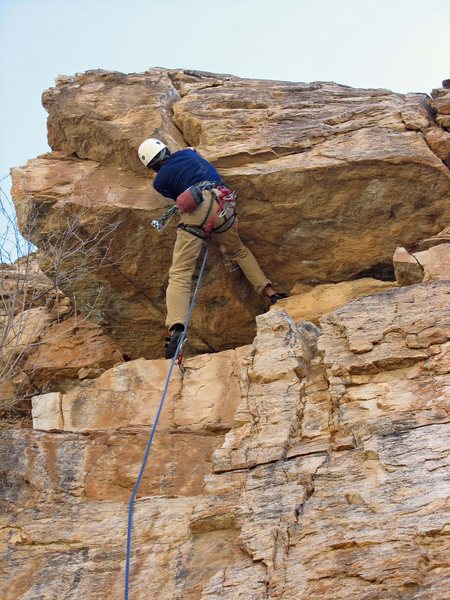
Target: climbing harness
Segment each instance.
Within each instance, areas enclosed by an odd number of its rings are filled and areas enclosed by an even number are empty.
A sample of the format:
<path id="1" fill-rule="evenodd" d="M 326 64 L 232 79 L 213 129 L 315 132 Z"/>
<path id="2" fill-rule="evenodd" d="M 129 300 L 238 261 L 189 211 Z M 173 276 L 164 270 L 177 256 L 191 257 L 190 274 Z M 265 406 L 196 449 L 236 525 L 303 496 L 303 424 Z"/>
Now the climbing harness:
<path id="1" fill-rule="evenodd" d="M 179 195 L 176 200 L 176 205 L 181 213 L 189 213 L 195 210 L 204 200 L 203 192 L 207 190 L 211 192 L 212 197 L 215 197 L 219 200 L 226 197 L 226 210 L 218 216 L 224 216 L 231 204 L 235 205 L 236 194 L 220 183 L 208 181 L 203 181 L 196 184 L 192 185 Z"/>
<path id="2" fill-rule="evenodd" d="M 161 217 L 160 219 L 154 220 L 153 219 L 151 223 L 152 227 L 156 228 L 158 232 L 161 232 L 172 218 L 178 213 L 178 207 L 175 205 L 169 208 Z"/>
<path id="3" fill-rule="evenodd" d="M 236 201 L 236 193 L 223 185 L 215 182 L 204 181 L 194 185 L 178 196 L 176 205 L 172 206 L 158 219 L 152 220 L 151 225 L 159 232 L 163 231 L 172 218 L 178 214 L 178 212 L 185 213 L 191 212 L 201 204 L 204 200 L 203 195 L 203 191 L 207 190 L 211 192 L 210 206 L 205 220 L 199 225 L 195 225 L 180 223 L 178 227 L 202 239 L 208 240 L 212 232 L 215 233 L 222 233 L 230 228 L 233 224 L 236 218 L 236 213 L 235 209 Z M 215 219 L 226 217 L 223 223 L 214 229 L 213 227 Z M 213 207 L 214 199 L 218 203 L 218 207 L 211 217 L 208 219 Z"/>
<path id="4" fill-rule="evenodd" d="M 177 227 L 195 236 L 205 240 L 209 239 L 212 233 L 222 233 L 228 230 L 234 223 L 236 219 L 236 212 L 235 208 L 236 202 L 236 196 L 235 192 L 222 185 L 209 182 L 203 182 L 197 186 L 203 186 L 201 190 L 209 190 L 211 194 L 210 203 L 205 219 L 201 224 L 196 225 L 181 223 Z M 225 221 L 216 227 L 213 226 L 217 218 L 225 217 Z M 217 209 L 210 215 L 215 201 L 217 204 Z"/>
<path id="5" fill-rule="evenodd" d="M 125 579 L 124 600 L 128 600 L 129 596 L 130 565 L 131 561 L 132 530 L 133 522 L 133 514 L 134 506 L 137 494 L 145 469 L 156 430 L 162 410 L 175 364 L 179 365 L 182 370 L 184 368 L 181 363 L 182 359 L 182 352 L 192 312 L 203 275 L 210 244 L 209 238 L 204 254 L 196 286 L 193 295 L 183 332 L 179 339 L 175 354 L 171 361 L 170 367 L 160 402 L 150 434 L 139 473 L 130 498 L 128 513 L 127 531 L 126 554 Z M 180 362 L 178 362 L 178 358 L 181 354 Z"/>
<path id="6" fill-rule="evenodd" d="M 209 238 L 211 232 L 222 233 L 231 227 L 236 218 L 235 208 L 236 200 L 236 196 L 235 192 L 222 185 L 219 185 L 211 191 L 218 203 L 218 206 L 215 212 L 207 222 L 205 226 L 205 230 L 206 238 Z M 217 227 L 213 228 L 214 223 L 217 218 L 226 216 L 230 209 L 232 209 L 232 213 L 227 218 L 224 223 Z"/>

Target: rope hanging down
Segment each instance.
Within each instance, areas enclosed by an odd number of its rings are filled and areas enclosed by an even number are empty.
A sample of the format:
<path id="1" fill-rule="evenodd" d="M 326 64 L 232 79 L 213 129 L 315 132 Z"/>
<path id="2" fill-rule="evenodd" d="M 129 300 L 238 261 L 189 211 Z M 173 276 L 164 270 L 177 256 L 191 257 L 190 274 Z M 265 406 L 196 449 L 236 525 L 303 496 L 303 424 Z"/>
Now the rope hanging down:
<path id="1" fill-rule="evenodd" d="M 208 240 L 196 286 L 194 292 L 186 321 L 184 330 L 180 336 L 175 354 L 172 359 L 166 382 L 155 418 L 144 454 L 142 464 L 129 502 L 128 519 L 126 553 L 125 584 L 124 600 L 128 600 L 129 596 L 129 586 L 132 538 L 133 512 L 136 496 L 145 470 L 153 440 L 166 396 L 172 373 L 184 341 L 189 324 L 191 315 L 195 302 L 197 293 L 202 279 L 210 244 L 210 240 Z"/>

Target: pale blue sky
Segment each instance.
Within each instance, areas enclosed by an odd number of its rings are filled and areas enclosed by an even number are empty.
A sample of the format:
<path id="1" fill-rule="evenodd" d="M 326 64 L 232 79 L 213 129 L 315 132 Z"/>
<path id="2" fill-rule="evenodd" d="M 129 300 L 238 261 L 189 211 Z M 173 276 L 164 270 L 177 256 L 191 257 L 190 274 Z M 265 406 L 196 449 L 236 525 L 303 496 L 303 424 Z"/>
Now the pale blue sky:
<path id="1" fill-rule="evenodd" d="M 39 99 L 43 90 L 53 85 L 55 76 L 99 68 L 139 73 L 153 66 L 195 69 L 234 74 L 242 77 L 309 81 L 326 80 L 357 87 L 384 87 L 403 94 L 410 91 L 428 93 L 450 75 L 450 0 L 127 0 L 0 0 L 0 104 L 2 111 L 0 126 L 0 175 L 7 174 L 11 166 L 21 165 L 28 159 L 48 150 L 46 139 L 46 114 Z"/>

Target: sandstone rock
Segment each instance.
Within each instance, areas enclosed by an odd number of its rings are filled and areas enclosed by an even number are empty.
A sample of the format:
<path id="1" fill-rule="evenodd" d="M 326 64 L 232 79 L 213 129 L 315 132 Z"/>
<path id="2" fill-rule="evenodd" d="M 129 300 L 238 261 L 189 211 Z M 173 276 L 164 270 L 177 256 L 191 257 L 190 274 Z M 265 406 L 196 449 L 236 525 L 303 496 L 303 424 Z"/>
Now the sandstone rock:
<path id="1" fill-rule="evenodd" d="M 40 395 L 33 399 L 32 412 L 33 425 L 35 429 L 50 430 L 59 430 L 63 428 L 64 424 L 61 408 L 61 394 L 57 392 Z"/>
<path id="2" fill-rule="evenodd" d="M 450 280 L 450 243 L 445 243 L 433 247 L 425 251 L 414 253 L 414 258 L 416 259 L 423 269 L 424 275 L 424 281 L 431 280 L 438 280 L 443 279 Z"/>
<path id="3" fill-rule="evenodd" d="M 14 197 L 23 228 L 38 214 L 30 208 L 39 203 L 39 218 L 33 239 L 39 246 L 41 230 L 49 229 L 53 214 L 89 205 L 96 218 L 86 219 L 85 230 L 92 233 L 96 220 L 117 224 L 110 248 L 110 260 L 99 269 L 85 269 L 82 277 L 67 286 L 76 293 L 81 307 L 97 299 L 95 319 L 130 358 L 161 356 L 164 334 L 164 295 L 175 228 L 159 237 L 148 225 L 168 203 L 151 190 L 149 173 L 139 163 L 135 153 L 140 140 L 149 135 L 160 135 L 174 148 L 193 145 L 216 165 L 229 185 L 238 191 L 240 233 L 276 285 L 289 291 L 296 283 L 314 285 L 340 282 L 364 276 L 378 277 L 388 269 L 392 279 L 391 256 L 399 243 L 408 247 L 446 227 L 449 216 L 449 171 L 442 161 L 441 141 L 427 142 L 424 136 L 439 137 L 426 94 L 399 95 L 386 90 L 361 90 L 322 81 L 311 84 L 240 79 L 232 76 L 189 71 L 157 69 L 130 75 L 100 71 L 59 78 L 56 87 L 44 93 L 44 103 L 49 113 L 49 138 L 53 152 L 13 171 Z M 194 319 L 190 342 L 193 353 L 218 350 L 250 343 L 254 336 L 254 316 L 266 308 L 237 273 L 224 271 L 217 252 L 212 253 Z M 73 266 L 79 268 L 80 259 L 73 256 Z"/>
<path id="4" fill-rule="evenodd" d="M 214 454 L 214 471 L 218 472 L 252 467 L 259 464 L 274 462 L 284 455 L 288 447 L 292 429 L 297 425 L 295 420 L 300 408 L 301 397 L 299 392 L 302 378 L 306 373 L 314 353 L 314 349 L 283 310 L 278 311 L 257 318 L 260 323 L 259 333 L 244 375 L 244 380 L 248 389 L 244 395 L 235 415 L 235 427 L 226 435 L 224 445 Z M 319 332 L 315 332 L 315 342 Z"/>
<path id="5" fill-rule="evenodd" d="M 2 589 L 5 599 L 20 597 L 29 600 L 41 597 L 89 598 L 99 600 L 107 597 L 113 599 L 123 597 L 123 574 L 118 567 L 122 556 L 126 517 L 126 502 L 92 502 L 87 504 L 53 508 L 52 512 L 24 509 L 18 516 L 15 526 L 3 530 L 13 551 L 8 558 L 7 569 L 2 579 Z M 177 585 L 170 575 L 177 566 L 179 559 L 179 548 L 189 534 L 189 517 L 192 501 L 186 498 L 179 499 L 153 498 L 139 501 L 136 509 L 135 520 L 136 531 L 134 539 L 140 548 L 138 559 L 145 572 L 152 573 L 152 596 L 164 598 L 173 597 Z M 148 552 L 153 542 L 160 546 L 158 553 Z M 145 523 L 152 523 L 152 535 L 148 535 Z M 145 589 L 148 596 L 148 580 L 140 583 Z M 43 555 L 43 549 L 47 547 L 48 562 Z M 20 574 L 18 567 L 22 562 L 26 564 Z M 99 565 L 106 567 L 105 571 L 99 571 Z M 161 520 L 161 510 L 166 516 Z"/>
<path id="6" fill-rule="evenodd" d="M 450 167 L 450 133 L 446 132 L 439 128 L 433 128 L 425 134 L 425 138 L 432 151 L 445 163 L 447 167 Z"/>
<path id="7" fill-rule="evenodd" d="M 11 360 L 11 357 L 29 353 L 53 319 L 50 311 L 45 306 L 41 306 L 30 309 L 18 314 L 8 323 L 3 334 L 3 341 L 1 349 L 2 360 L 7 361 Z"/>
<path id="8" fill-rule="evenodd" d="M 306 286 L 294 286 L 289 297 L 281 302 L 277 303 L 277 306 L 282 306 L 296 322 L 303 321 L 312 321 L 317 324 L 320 317 L 351 301 L 363 296 L 370 295 L 385 290 L 391 289 L 397 285 L 392 282 L 381 281 L 370 278 L 363 278 L 352 281 L 338 283 L 336 284 L 322 284 L 314 287 Z"/>
<path id="9" fill-rule="evenodd" d="M 450 95 L 446 88 L 435 90 L 434 89 L 432 95 L 433 97 L 432 106 L 437 113 L 436 118 L 436 122 L 442 127 L 447 130 L 450 126 Z"/>
<path id="10" fill-rule="evenodd" d="M 434 99 L 432 103 L 433 107 L 438 113 L 446 115 L 450 115 L 450 93 L 447 92 Z"/>
<path id="11" fill-rule="evenodd" d="M 94 379 L 98 377 L 103 371 L 104 370 L 100 368 L 86 367 L 82 367 L 82 368 L 78 370 L 78 377 L 80 380 L 87 379 Z"/>
<path id="12" fill-rule="evenodd" d="M 53 285 L 49 278 L 40 270 L 35 255 L 31 254 L 16 261 L 12 264 L 0 263 L 0 299 L 1 303 L 0 314 L 8 311 L 14 314 L 18 311 L 22 312 L 24 307 L 31 308 L 49 303 L 49 300 L 56 300 L 58 294 L 54 293 L 52 298 L 51 292 Z"/>
<path id="13" fill-rule="evenodd" d="M 10 401 L 14 396 L 16 391 L 16 386 L 13 380 L 9 377 L 4 380 L 0 382 L 0 406 L 7 407 Z"/>
<path id="14" fill-rule="evenodd" d="M 78 74 L 72 79 L 65 80 L 59 79 L 55 87 L 45 91 L 42 98 L 43 104 L 49 114 L 48 128 L 49 144 L 53 150 L 63 151 L 66 155 L 75 154 L 78 158 L 93 160 L 103 164 L 111 164 L 143 174 L 145 169 L 138 159 L 136 149 L 149 133 L 156 131 L 172 146 L 183 147 L 183 137 L 171 121 L 171 105 L 179 96 L 171 81 L 168 71 L 154 69 L 151 73 L 125 75 L 118 72 L 96 70 Z"/>
<path id="15" fill-rule="evenodd" d="M 339 453 L 329 466 L 324 466 L 316 472 L 314 492 L 304 507 L 298 520 L 290 529 L 289 557 L 282 597 L 317 599 L 328 597 L 340 598 L 391 597 L 413 593 L 417 598 L 439 598 L 446 594 L 447 560 L 444 553 L 447 549 L 445 496 L 448 492 L 441 473 L 428 467 L 435 462 L 439 463 L 442 456 L 442 445 L 438 437 L 448 435 L 448 426 L 440 425 L 392 436 L 387 435 L 373 436 L 378 452 L 359 450 Z M 420 560 L 423 551 L 430 569 L 422 571 Z M 363 469 L 358 458 L 365 455 Z M 337 522 L 344 524 L 339 528 L 335 527 Z"/>
<path id="16" fill-rule="evenodd" d="M 122 360 L 122 355 L 112 340 L 105 335 L 99 326 L 91 322 L 84 316 L 76 314 L 70 299 L 62 294 L 38 267 L 33 255 L 21 259 L 1 270 L 4 276 L 0 278 L 3 285 L 0 291 L 4 312 L 0 316 L 0 355 L 3 363 L 0 370 L 1 394 L 0 407 L 12 405 L 40 390 L 55 390 L 70 379 L 78 380 L 80 368 L 96 368 L 105 369 Z"/>
<path id="17" fill-rule="evenodd" d="M 417 131 L 428 131 L 433 124 L 433 111 L 427 98 L 420 94 L 407 94 L 405 97 L 405 106 L 401 112 L 402 121 L 407 129 Z"/>
<path id="18" fill-rule="evenodd" d="M 2 427 L 0 448 L 2 459 L 2 501 L 20 507 L 32 498 L 34 504 L 42 506 L 77 502 L 104 501 L 128 501 L 137 477 L 148 439 L 149 431 L 144 427 L 106 433 L 99 433 L 47 432 L 62 424 L 56 413 L 59 405 L 57 394 L 41 395 L 33 414 L 36 426 L 48 431 L 36 431 L 14 427 Z M 210 473 L 212 453 L 223 440 L 224 434 L 165 431 L 161 429 L 154 441 L 151 454 L 151 464 L 145 473 L 139 491 L 139 497 L 168 495 L 189 496 L 201 495 L 205 476 Z"/>
<path id="19" fill-rule="evenodd" d="M 447 227 L 437 235 L 420 241 L 417 245 L 418 250 L 427 250 L 432 247 L 438 245 L 442 243 L 446 244 L 450 243 L 450 227 Z"/>
<path id="20" fill-rule="evenodd" d="M 258 334 L 251 348 L 191 359 L 183 382 L 177 381 L 156 438 L 152 464 L 146 473 L 135 509 L 130 588 L 133 599 L 147 598 L 149 576 L 155 600 L 277 597 L 284 600 L 412 596 L 440 600 L 445 597 L 448 572 L 448 466 L 450 342 L 449 281 L 436 281 L 386 291 L 351 302 L 323 318 L 317 347 L 317 327 L 303 324 L 298 328 L 282 309 L 258 317 Z M 124 411 L 110 412 L 108 428 L 52 433 L 9 428 L 1 432 L 2 499 L 10 508 L 1 514 L 3 559 L 2 591 L 6 598 L 94 598 L 122 598 L 127 498 L 135 478 L 151 420 L 148 406 L 129 399 L 135 415 L 124 420 Z M 136 397 L 147 388 L 149 405 L 164 383 L 165 362 L 140 360 L 115 367 L 96 380 L 78 386 L 79 411 L 88 410 L 83 396 L 88 389 L 109 390 L 111 408 L 120 401 L 111 394 L 123 390 L 122 402 L 136 390 Z M 227 385 L 216 390 L 217 374 L 221 372 Z M 150 416 L 147 427 L 138 424 Z"/>
<path id="21" fill-rule="evenodd" d="M 50 321 L 69 312 L 68 306 L 69 300 L 60 292 L 54 289 L 54 285 L 40 269 L 34 253 L 16 260 L 13 264 L 0 263 L 0 352 L 4 356 L 15 356 L 23 352 L 24 348 L 33 343 L 45 329 Z"/>
<path id="22" fill-rule="evenodd" d="M 245 201 L 239 211 L 243 233 L 291 296 L 257 317 L 253 345 L 185 359 L 185 375 L 175 369 L 134 508 L 129 595 L 134 600 L 226 600 L 274 598 L 285 600 L 405 598 L 441 600 L 448 595 L 449 543 L 450 282 L 447 269 L 448 170 L 423 139 L 437 128 L 425 95 L 400 96 L 384 90 L 354 90 L 330 83 L 300 84 L 243 80 L 230 76 L 195 72 L 155 70 L 140 76 L 95 72 L 57 79 L 57 87 L 46 94 L 53 151 L 15 172 L 16 197 L 23 224 L 33 220 L 34 207 L 39 202 L 40 227 L 47 233 L 83 206 L 80 221 L 88 235 L 101 222 L 117 223 L 110 260 L 94 270 L 86 265 L 74 287 L 97 299 L 101 284 L 106 291 L 97 313 L 130 356 L 157 354 L 162 333 L 164 281 L 158 269 L 167 267 L 173 233 L 158 238 L 168 257 L 147 242 L 146 223 L 166 202 L 153 196 L 146 205 L 144 176 L 131 153 L 145 116 L 157 127 L 176 145 L 194 141 L 213 158 Z M 169 369 L 169 361 L 140 358 L 112 366 L 118 349 L 92 324 L 77 328 L 63 322 L 50 324 L 56 345 L 45 344 L 38 355 L 43 379 L 71 376 L 71 386 L 33 398 L 33 427 L 0 424 L 0 589 L 5 600 L 118 599 L 123 597 L 128 500 L 137 477 Z M 250 336 L 258 306 L 236 271 L 220 271 L 217 251 L 213 249 L 194 320 L 190 350 L 217 349 Z M 418 265 L 427 281 L 402 287 L 361 276 L 384 274 L 397 245 L 396 270 L 403 269 L 402 256 Z M 133 257 L 122 263 L 120 254 L 132 250 Z M 443 98 L 447 90 L 436 90 L 434 100 Z M 310 315 L 319 325 L 301 319 Z"/>
<path id="23" fill-rule="evenodd" d="M 337 421 L 352 422 L 352 434 L 356 436 L 359 426 L 366 431 L 384 433 L 408 429 L 417 425 L 428 424 L 445 421 L 447 412 L 446 406 L 450 398 L 445 391 L 448 386 L 448 378 L 435 371 L 435 357 L 439 355 L 445 364 L 446 347 L 450 328 L 448 301 L 449 282 L 443 281 L 406 287 L 361 299 L 322 319 L 323 334 L 318 344 L 325 348 L 324 361 L 329 370 L 330 394 L 338 410 L 334 413 Z M 327 336 L 331 336 L 334 344 L 327 343 Z M 382 305 L 383 311 L 376 310 Z"/>
<path id="24" fill-rule="evenodd" d="M 71 378 L 78 378 L 79 370 L 88 368 L 100 370 L 97 375 L 117 363 L 122 362 L 122 355 L 117 346 L 109 337 L 104 334 L 100 327 L 79 315 L 52 324 L 41 338 L 39 345 L 30 352 L 23 368 L 29 373 L 37 386 L 42 388 L 49 381 L 54 389 L 58 382 Z"/>
<path id="25" fill-rule="evenodd" d="M 438 115 L 436 118 L 437 123 L 442 127 L 448 131 L 450 128 L 450 115 Z"/>
<path id="26" fill-rule="evenodd" d="M 414 255 L 410 254 L 404 247 L 398 247 L 394 253 L 393 260 L 396 280 L 399 285 L 411 285 L 419 283 L 423 280 L 424 276 L 423 268 Z"/>
<path id="27" fill-rule="evenodd" d="M 54 410 L 54 422 L 49 414 L 46 421 L 34 421 L 35 428 L 47 430 L 56 429 L 67 431 L 108 431 L 133 427 L 151 426 L 159 404 L 170 365 L 170 361 L 161 360 L 149 361 L 141 359 L 115 366 L 96 379 L 83 381 L 81 385 L 59 396 L 59 411 Z M 161 417 L 160 428 L 164 430 L 183 432 L 187 430 L 206 434 L 227 431 L 231 426 L 236 404 L 240 395 L 239 385 L 235 378 L 235 372 L 239 367 L 243 351 L 232 351 L 213 355 L 199 356 L 194 359 L 186 359 L 184 377 L 176 370 L 173 375 L 165 403 L 167 410 Z M 45 402 L 48 395 L 33 398 L 33 405 L 37 411 L 41 402 Z"/>
<path id="28" fill-rule="evenodd" d="M 434 280 L 450 280 L 450 244 L 445 242 L 446 238 L 444 235 L 439 239 L 437 235 L 439 244 L 421 252 L 415 252 L 411 254 L 404 248 L 398 248 L 394 254 L 394 265 L 397 282 L 401 285 L 409 285 L 423 281 Z"/>

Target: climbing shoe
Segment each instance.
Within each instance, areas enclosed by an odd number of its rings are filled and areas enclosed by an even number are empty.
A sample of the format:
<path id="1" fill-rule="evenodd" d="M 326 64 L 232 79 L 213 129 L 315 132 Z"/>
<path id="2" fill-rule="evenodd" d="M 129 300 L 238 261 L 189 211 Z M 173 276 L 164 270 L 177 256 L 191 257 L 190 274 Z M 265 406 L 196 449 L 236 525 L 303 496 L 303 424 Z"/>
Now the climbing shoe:
<path id="1" fill-rule="evenodd" d="M 171 336 L 165 338 L 165 358 L 170 359 L 174 357 L 178 344 L 180 338 L 184 330 L 184 326 L 181 324 L 176 324 L 170 329 L 171 333 Z"/>
<path id="2" fill-rule="evenodd" d="M 272 306 L 273 305 L 278 301 L 288 297 L 288 294 L 286 293 L 281 292 L 279 293 L 274 294 L 270 296 L 269 295 L 269 299 Z"/>

